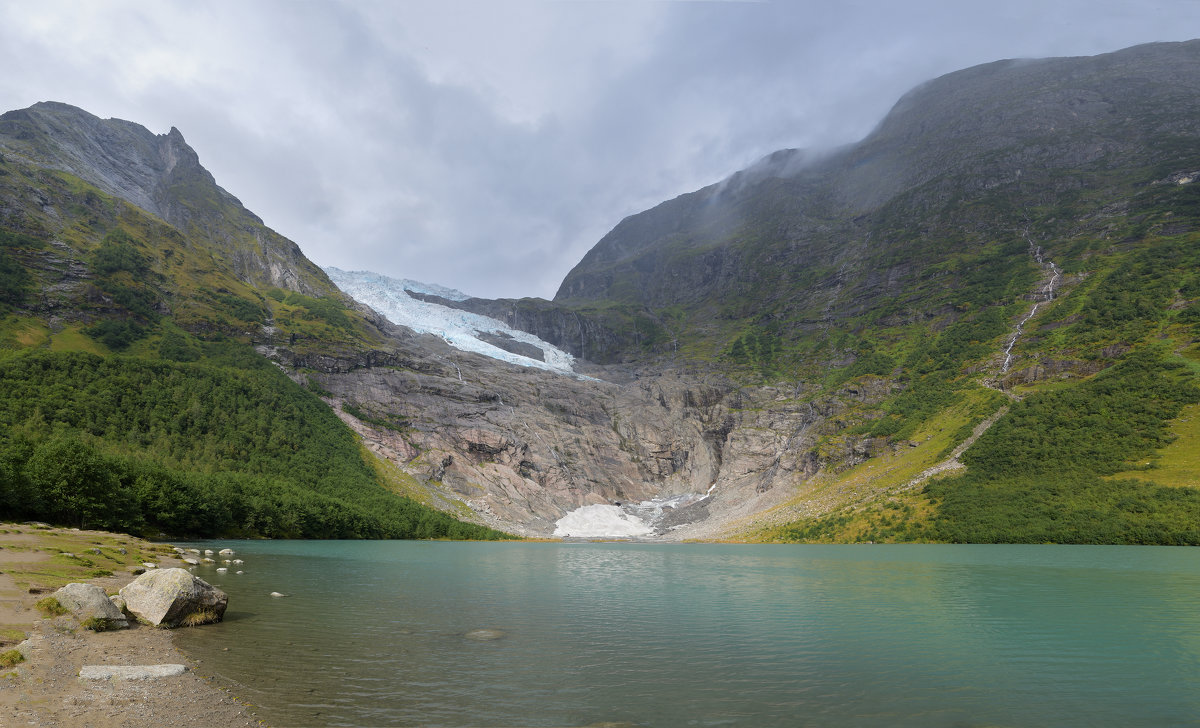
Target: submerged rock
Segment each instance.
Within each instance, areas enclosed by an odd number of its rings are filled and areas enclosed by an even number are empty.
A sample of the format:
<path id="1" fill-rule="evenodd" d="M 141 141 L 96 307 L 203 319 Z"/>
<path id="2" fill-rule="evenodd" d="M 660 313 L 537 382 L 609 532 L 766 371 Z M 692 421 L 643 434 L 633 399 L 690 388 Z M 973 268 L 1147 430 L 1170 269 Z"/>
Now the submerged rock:
<path id="1" fill-rule="evenodd" d="M 91 621 L 89 625 L 99 631 L 128 628 L 128 622 L 124 614 L 110 599 L 103 589 L 95 585 L 83 583 L 73 583 L 60 588 L 53 595 L 61 605 L 85 623 Z"/>
<path id="2" fill-rule="evenodd" d="M 501 639 L 507 635 L 503 630 L 487 628 L 470 630 L 462 636 L 468 639 L 479 641 L 487 641 Z"/>
<path id="3" fill-rule="evenodd" d="M 191 626 L 221 621 L 229 599 L 223 591 L 194 576 L 187 569 L 173 568 L 147 572 L 120 590 L 120 596 L 125 599 L 128 611 L 151 624 L 172 627 L 184 625 Z"/>

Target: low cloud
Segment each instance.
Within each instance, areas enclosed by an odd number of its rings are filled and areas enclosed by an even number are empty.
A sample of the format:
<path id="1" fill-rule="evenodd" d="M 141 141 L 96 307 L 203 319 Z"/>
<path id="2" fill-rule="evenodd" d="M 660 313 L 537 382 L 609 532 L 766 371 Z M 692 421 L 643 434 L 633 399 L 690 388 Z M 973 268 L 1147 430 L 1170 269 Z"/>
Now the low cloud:
<path id="1" fill-rule="evenodd" d="M 220 183 L 319 263 L 439 283 L 481 296 L 552 296 L 563 274 L 622 217 L 728 176 L 781 147 L 821 149 L 865 136 L 904 91 L 927 78 L 997 58 L 1093 54 L 1153 40 L 1184 40 L 1187 28 L 1200 27 L 1200 4 L 1186 1 L 1013 2 L 986 6 L 941 0 L 906 3 L 322 3 L 48 2 L 0 6 L 0 104 L 5 110 L 51 99 L 144 124 L 159 133 L 178 126 Z"/>

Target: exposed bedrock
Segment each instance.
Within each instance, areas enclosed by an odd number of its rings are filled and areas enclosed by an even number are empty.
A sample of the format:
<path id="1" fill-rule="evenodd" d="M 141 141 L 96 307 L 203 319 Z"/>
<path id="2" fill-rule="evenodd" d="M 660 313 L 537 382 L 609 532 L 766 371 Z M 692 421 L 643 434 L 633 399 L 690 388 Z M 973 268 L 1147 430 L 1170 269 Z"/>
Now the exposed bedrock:
<path id="1" fill-rule="evenodd" d="M 626 502 L 712 491 L 712 497 L 685 522 L 700 519 L 714 529 L 724 520 L 765 508 L 789 496 L 824 465 L 815 448 L 818 437 L 841 427 L 836 418 L 846 401 L 882 395 L 852 390 L 812 404 L 799 398 L 796 391 L 739 386 L 719 375 L 708 372 L 605 370 L 615 381 L 578 379 L 505 364 L 474 355 L 453 354 L 448 366 L 412 369 L 327 362 L 321 371 L 293 375 L 315 379 L 330 395 L 336 410 L 364 439 L 371 450 L 397 464 L 421 482 L 442 506 L 457 500 L 468 504 L 480 522 L 527 535 L 550 536 L 555 522 L 569 511 L 586 505 Z M 345 403 L 364 418 L 347 413 Z M 845 457 L 856 457 L 851 445 Z"/>

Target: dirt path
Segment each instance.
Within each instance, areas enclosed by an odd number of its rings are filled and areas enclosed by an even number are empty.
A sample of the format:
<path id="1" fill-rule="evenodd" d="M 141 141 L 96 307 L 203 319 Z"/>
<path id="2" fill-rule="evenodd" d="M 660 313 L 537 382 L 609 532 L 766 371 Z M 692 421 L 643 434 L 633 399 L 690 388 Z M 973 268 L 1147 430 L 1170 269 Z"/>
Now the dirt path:
<path id="1" fill-rule="evenodd" d="M 65 580 L 86 581 L 113 593 L 135 576 L 129 568 L 137 564 L 119 561 L 152 557 L 162 568 L 184 564 L 152 544 L 118 534 L 0 524 L 0 642 L 0 654 L 12 649 L 24 634 L 28 636 L 21 648 L 28 659 L 12 668 L 0 670 L 0 725 L 63 728 L 144 728 L 176 726 L 261 726 L 243 703 L 209 683 L 200 667 L 175 648 L 170 631 L 141 625 L 125 630 L 98 634 L 81 628 L 72 616 L 44 619 L 34 604 Z M 137 680 L 82 680 L 78 674 L 84 665 L 184 664 L 188 669 L 180 676 Z M 109 577 L 73 578 L 72 569 L 95 570 L 101 564 L 114 573 Z M 72 553 L 94 557 L 92 567 L 81 566 L 59 553 L 67 549 Z"/>

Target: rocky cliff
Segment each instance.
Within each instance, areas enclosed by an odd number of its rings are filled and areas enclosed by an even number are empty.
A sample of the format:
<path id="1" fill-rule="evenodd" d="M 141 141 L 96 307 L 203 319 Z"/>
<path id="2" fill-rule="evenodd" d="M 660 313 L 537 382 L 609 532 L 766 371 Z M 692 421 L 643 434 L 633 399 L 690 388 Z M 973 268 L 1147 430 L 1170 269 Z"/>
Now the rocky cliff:
<path id="1" fill-rule="evenodd" d="M 819 450 L 818 443 L 844 426 L 837 419 L 857 402 L 886 395 L 888 386 L 868 394 L 854 387 L 811 399 L 802 391 L 740 386 L 714 371 L 671 369 L 605 370 L 611 381 L 574 378 L 533 369 L 521 369 L 477 355 L 461 353 L 427 340 L 419 343 L 420 352 L 439 357 L 380 366 L 345 360 L 293 360 L 284 351 L 266 351 L 304 380 L 318 383 L 331 405 L 361 434 L 373 451 L 398 464 L 422 481 L 443 505 L 461 500 L 493 526 L 528 535 L 549 536 L 565 513 L 585 505 L 635 502 L 684 494 L 713 494 L 705 503 L 677 514 L 661 528 L 668 537 L 713 535 L 735 518 L 746 517 L 794 497 L 796 486 L 825 467 L 843 468 L 863 460 L 884 443 L 860 439 L 839 452 Z"/>
<path id="2" fill-rule="evenodd" d="M 219 186 L 176 128 L 157 136 L 139 124 L 117 119 L 101 119 L 81 109 L 59 102 L 41 102 L 31 107 L 0 114 L 0 151 L 13 158 L 71 174 L 156 216 L 183 232 L 197 235 L 218 252 L 224 254 L 240 279 L 255 286 L 273 286 L 312 295 L 326 295 L 337 291 L 318 267 L 306 258 L 296 244 L 265 226 L 260 218 L 245 208 L 238 199 Z"/>

